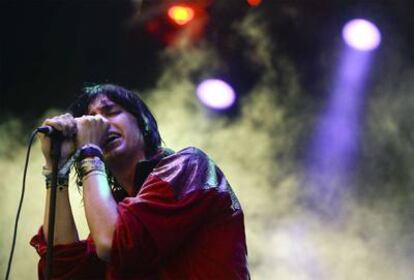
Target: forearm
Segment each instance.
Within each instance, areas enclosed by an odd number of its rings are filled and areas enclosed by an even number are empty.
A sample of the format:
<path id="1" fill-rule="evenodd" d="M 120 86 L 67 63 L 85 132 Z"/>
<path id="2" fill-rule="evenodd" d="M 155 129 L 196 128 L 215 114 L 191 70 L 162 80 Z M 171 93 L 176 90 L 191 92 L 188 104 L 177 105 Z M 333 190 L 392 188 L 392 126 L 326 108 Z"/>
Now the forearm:
<path id="1" fill-rule="evenodd" d="M 80 240 L 79 239 L 77 229 L 74 220 L 69 199 L 69 192 L 67 186 L 61 190 L 57 190 L 56 197 L 56 212 L 55 216 L 54 239 L 54 245 L 61 244 L 69 244 Z M 45 214 L 44 216 L 43 231 L 46 241 L 48 237 L 49 209 L 50 201 L 51 189 L 48 189 L 46 196 Z"/>
<path id="2" fill-rule="evenodd" d="M 89 228 L 92 236 L 95 242 L 98 256 L 103 260 L 107 261 L 109 260 L 113 236 L 117 219 L 118 218 L 117 205 L 112 195 L 110 187 L 104 174 L 100 173 L 95 173 L 87 176 L 83 181 L 83 191 L 85 207 L 85 212 Z"/>

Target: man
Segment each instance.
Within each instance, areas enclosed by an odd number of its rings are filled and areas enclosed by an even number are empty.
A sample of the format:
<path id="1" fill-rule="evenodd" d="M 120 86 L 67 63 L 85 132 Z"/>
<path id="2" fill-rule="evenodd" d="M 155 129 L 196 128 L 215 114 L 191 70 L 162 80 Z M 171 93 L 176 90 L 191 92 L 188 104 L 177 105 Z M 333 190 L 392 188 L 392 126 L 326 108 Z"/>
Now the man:
<path id="1" fill-rule="evenodd" d="M 62 146 L 62 159 L 59 166 L 54 252 L 53 278 L 60 279 L 249 279 L 249 274 L 247 266 L 243 214 L 237 199 L 220 169 L 201 151 L 195 148 L 188 148 L 176 153 L 162 147 L 156 121 L 147 107 L 135 94 L 121 87 L 107 84 L 88 88 L 70 107 L 71 114 L 66 114 L 45 120 L 44 125 L 52 126 L 66 136 Z M 73 158 L 76 169 L 78 185 L 82 185 L 85 212 L 90 232 L 88 240 L 79 240 L 69 201 L 67 167 Z M 46 244 L 48 228 L 48 205 L 46 205 L 44 224 L 30 242 L 41 257 L 39 264 L 39 277 L 43 278 L 45 267 Z M 45 160 L 44 173 L 49 197 L 50 175 L 51 171 L 50 140 L 47 136 L 39 136 Z"/>

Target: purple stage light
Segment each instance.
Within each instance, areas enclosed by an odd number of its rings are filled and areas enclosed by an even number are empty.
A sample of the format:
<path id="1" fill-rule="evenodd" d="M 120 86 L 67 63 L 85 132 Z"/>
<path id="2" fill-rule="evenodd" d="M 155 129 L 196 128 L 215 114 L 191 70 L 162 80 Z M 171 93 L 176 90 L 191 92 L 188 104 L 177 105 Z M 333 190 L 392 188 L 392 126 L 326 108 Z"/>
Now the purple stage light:
<path id="1" fill-rule="evenodd" d="M 355 174 L 356 163 L 359 153 L 361 132 L 363 121 L 363 113 L 366 81 L 369 73 L 373 53 L 352 48 L 345 48 L 338 65 L 334 85 L 326 107 L 321 113 L 316 125 L 307 160 L 305 183 L 306 190 L 303 194 L 303 200 L 310 208 L 323 217 L 339 221 L 344 213 L 344 201 L 352 183 L 352 179 Z"/>
<path id="2" fill-rule="evenodd" d="M 351 47 L 358 50 L 363 51 L 368 51 L 376 49 L 379 45 L 381 41 L 381 35 L 379 29 L 372 23 L 366 20 L 362 19 L 355 19 L 348 22 L 344 27 L 342 31 L 342 35 L 345 42 Z"/>
<path id="3" fill-rule="evenodd" d="M 235 93 L 231 86 L 225 82 L 221 80 L 217 79 L 209 79 L 205 80 L 199 84 L 196 91 L 198 97 L 202 103 L 209 107 L 213 109 L 217 109 L 221 110 L 226 109 L 232 106 L 235 101 L 236 97 Z"/>

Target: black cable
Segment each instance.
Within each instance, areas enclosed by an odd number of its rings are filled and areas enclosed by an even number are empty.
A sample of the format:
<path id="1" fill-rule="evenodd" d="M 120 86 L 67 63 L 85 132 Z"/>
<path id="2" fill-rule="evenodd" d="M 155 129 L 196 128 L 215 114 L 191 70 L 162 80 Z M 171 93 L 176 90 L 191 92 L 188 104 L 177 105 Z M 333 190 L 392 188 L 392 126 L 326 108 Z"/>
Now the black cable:
<path id="1" fill-rule="evenodd" d="M 5 279 L 8 280 L 12 262 L 15 247 L 17 234 L 18 225 L 19 217 L 21 212 L 25 191 L 25 187 L 26 177 L 28 165 L 32 143 L 34 138 L 38 132 L 36 128 L 32 133 L 29 140 L 28 148 L 26 156 L 26 160 L 24 168 L 22 187 L 22 191 L 20 200 L 17 212 L 14 229 L 13 239 L 9 258 Z"/>

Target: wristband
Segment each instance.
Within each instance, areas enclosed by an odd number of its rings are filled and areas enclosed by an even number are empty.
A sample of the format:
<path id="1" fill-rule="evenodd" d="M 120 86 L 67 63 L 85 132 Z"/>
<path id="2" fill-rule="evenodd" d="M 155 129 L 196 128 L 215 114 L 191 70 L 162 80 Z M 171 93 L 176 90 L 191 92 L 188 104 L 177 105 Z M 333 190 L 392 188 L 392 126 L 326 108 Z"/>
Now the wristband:
<path id="1" fill-rule="evenodd" d="M 60 191 L 68 188 L 69 182 L 69 176 L 65 177 L 57 177 L 57 189 Z M 52 186 L 52 180 L 51 176 L 46 176 L 45 180 L 46 182 L 46 189 L 50 189 Z"/>
<path id="2" fill-rule="evenodd" d="M 77 165 L 78 175 L 81 181 L 83 181 L 86 177 L 88 175 L 92 173 L 98 173 L 102 174 L 106 176 L 105 164 L 104 163 L 101 158 L 97 157 L 88 157 L 77 162 Z"/>
<path id="3" fill-rule="evenodd" d="M 68 187 L 69 183 L 69 170 L 64 172 L 63 173 L 60 169 L 57 175 L 57 186 L 58 190 L 62 190 Z M 52 187 L 52 171 L 43 166 L 42 173 L 43 176 L 45 177 L 46 189 L 48 189 Z"/>
<path id="4" fill-rule="evenodd" d="M 102 161 L 103 159 L 103 153 L 102 149 L 98 146 L 94 144 L 86 144 L 79 149 L 79 154 L 77 158 L 78 161 L 81 161 L 87 158 L 99 157 Z"/>

